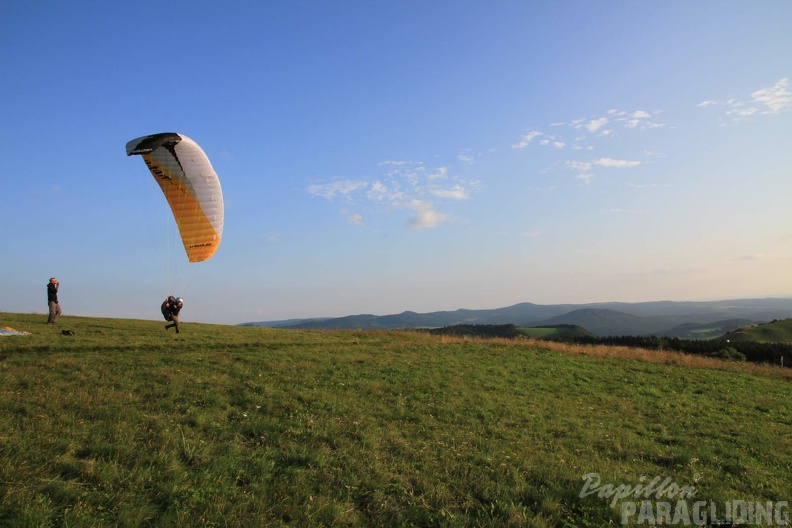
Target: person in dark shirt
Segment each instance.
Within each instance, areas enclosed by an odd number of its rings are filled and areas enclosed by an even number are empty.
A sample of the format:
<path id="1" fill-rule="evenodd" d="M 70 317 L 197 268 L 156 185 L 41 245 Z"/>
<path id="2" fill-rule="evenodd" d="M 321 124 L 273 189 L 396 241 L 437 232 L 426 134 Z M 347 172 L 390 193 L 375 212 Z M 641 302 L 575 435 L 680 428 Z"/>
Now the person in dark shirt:
<path id="1" fill-rule="evenodd" d="M 59 281 L 54 277 L 52 277 L 47 285 L 47 291 L 49 314 L 47 324 L 55 324 L 58 318 L 61 314 L 61 309 L 59 305 L 58 297 Z"/>
<path id="2" fill-rule="evenodd" d="M 176 333 L 180 333 L 180 328 L 179 313 L 183 306 L 183 298 L 176 298 L 171 295 L 161 304 L 161 311 L 164 319 L 172 323 L 165 326 L 166 331 L 170 328 L 176 328 Z"/>

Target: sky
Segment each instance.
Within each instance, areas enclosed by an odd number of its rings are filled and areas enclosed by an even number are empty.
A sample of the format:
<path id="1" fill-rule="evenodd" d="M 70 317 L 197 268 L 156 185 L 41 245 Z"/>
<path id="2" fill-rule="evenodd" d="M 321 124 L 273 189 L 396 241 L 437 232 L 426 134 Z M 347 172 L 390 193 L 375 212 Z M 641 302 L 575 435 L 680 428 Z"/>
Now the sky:
<path id="1" fill-rule="evenodd" d="M 300 318 L 505 307 L 525 301 L 540 304 L 703 300 L 792 296 L 792 10 L 791 1 L 554 1 L 380 0 L 103 2 L 38 0 L 0 3 L 0 151 L 4 160 L 0 167 L 0 312 L 47 313 L 45 283 L 57 276 L 63 315 L 159 319 L 159 305 L 169 292 L 185 297 L 183 321 L 227 324 Z M 224 237 L 213 259 L 188 265 L 162 194 L 139 156 L 126 157 L 125 144 L 131 139 L 159 132 L 185 133 L 204 149 L 221 181 L 225 206 Z"/>

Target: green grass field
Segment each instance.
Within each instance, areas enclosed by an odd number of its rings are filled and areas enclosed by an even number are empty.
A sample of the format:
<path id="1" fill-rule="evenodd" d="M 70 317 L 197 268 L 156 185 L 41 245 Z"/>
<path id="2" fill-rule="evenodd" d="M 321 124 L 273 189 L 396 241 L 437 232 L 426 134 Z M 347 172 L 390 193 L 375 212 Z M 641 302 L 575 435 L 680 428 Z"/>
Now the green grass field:
<path id="1" fill-rule="evenodd" d="M 787 319 L 783 320 L 768 323 L 749 327 L 733 332 L 729 333 L 726 337 L 734 341 L 753 341 L 761 343 L 792 343 L 792 319 Z"/>
<path id="2" fill-rule="evenodd" d="M 792 386 L 786 371 L 664 353 L 569 346 L 525 340 L 483 340 L 454 338 L 407 331 L 295 331 L 185 323 L 181 335 L 164 332 L 164 322 L 65 317 L 55 326 L 42 324 L 47 316 L 0 313 L 0 325 L 28 331 L 32 335 L 0 338 L 0 525 L 40 527 L 137 526 L 620 526 L 620 509 L 607 497 L 581 496 L 585 474 L 598 473 L 602 483 L 635 485 L 656 476 L 696 490 L 695 501 L 792 501 Z M 75 336 L 61 336 L 61 329 L 74 329 Z"/>

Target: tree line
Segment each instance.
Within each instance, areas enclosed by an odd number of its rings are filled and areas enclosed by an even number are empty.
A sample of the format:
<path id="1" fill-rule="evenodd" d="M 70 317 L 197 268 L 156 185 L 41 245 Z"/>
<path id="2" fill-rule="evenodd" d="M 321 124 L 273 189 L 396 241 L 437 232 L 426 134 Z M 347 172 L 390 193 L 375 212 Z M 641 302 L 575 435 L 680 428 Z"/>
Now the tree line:
<path id="1" fill-rule="evenodd" d="M 782 343 L 765 343 L 750 341 L 732 341 L 722 338 L 707 340 L 691 340 L 672 337 L 642 336 L 578 336 L 560 340 L 579 344 L 633 347 L 654 350 L 666 350 L 726 359 L 741 360 L 762 363 L 782 364 L 789 367 L 792 362 L 792 344 Z"/>
<path id="2" fill-rule="evenodd" d="M 439 335 L 464 336 L 486 337 L 495 338 L 516 338 L 523 335 L 515 324 L 461 324 L 447 327 L 429 329 L 424 330 L 432 334 Z"/>
<path id="3" fill-rule="evenodd" d="M 792 344 L 782 343 L 763 343 L 751 341 L 731 341 L 725 338 L 706 340 L 693 340 L 674 337 L 640 336 L 607 336 L 581 335 L 579 336 L 536 338 L 585 345 L 620 346 L 663 351 L 673 351 L 739 361 L 778 364 L 788 367 L 792 366 Z M 475 325 L 463 324 L 454 326 L 424 330 L 435 335 L 470 336 L 489 338 L 520 338 L 525 336 L 515 324 Z"/>

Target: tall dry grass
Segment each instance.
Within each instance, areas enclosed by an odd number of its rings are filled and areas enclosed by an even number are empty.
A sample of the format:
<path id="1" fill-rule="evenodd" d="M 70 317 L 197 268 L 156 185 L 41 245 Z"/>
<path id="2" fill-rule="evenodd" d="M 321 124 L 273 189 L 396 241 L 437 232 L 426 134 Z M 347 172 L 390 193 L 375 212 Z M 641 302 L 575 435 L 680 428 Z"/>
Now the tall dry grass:
<path id="1" fill-rule="evenodd" d="M 532 339 L 483 338 L 464 336 L 442 336 L 442 342 L 448 344 L 479 341 L 484 341 L 504 346 L 509 346 L 541 349 L 561 353 L 587 356 L 596 358 L 619 359 L 632 360 L 683 366 L 690 368 L 705 369 L 734 372 L 786 380 L 792 380 L 792 369 L 775 365 L 746 362 L 733 361 L 667 350 L 654 350 L 631 347 L 604 345 L 587 345 Z"/>

